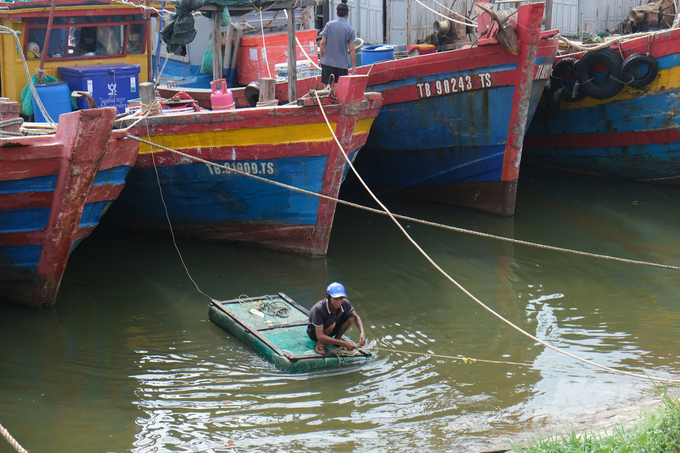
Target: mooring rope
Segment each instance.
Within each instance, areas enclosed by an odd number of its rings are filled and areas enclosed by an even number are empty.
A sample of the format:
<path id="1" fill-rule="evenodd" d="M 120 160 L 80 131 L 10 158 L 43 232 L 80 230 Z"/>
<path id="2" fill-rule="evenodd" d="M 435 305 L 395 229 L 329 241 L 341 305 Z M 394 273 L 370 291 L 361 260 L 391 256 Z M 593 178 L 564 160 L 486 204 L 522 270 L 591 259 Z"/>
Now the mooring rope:
<path id="1" fill-rule="evenodd" d="M 571 249 L 548 245 L 490 234 L 406 216 L 392 213 L 395 218 L 447 230 L 506 242 L 549 250 L 602 259 L 630 264 L 634 264 L 680 271 L 680 266 L 677 266 L 623 258 Z M 390 216 L 385 211 L 310 191 L 241 171 L 222 165 L 143 139 L 128 133 L 127 137 L 156 148 L 171 152 L 180 156 L 189 158 L 197 162 L 202 163 L 277 186 L 348 206 L 384 216 Z"/>
<path id="2" fill-rule="evenodd" d="M 365 189 L 382 209 L 382 211 L 347 202 L 324 195 L 298 188 L 240 171 L 199 158 L 165 146 L 159 145 L 132 135 L 128 133 L 128 137 L 151 146 L 177 154 L 208 165 L 212 165 L 245 176 L 300 192 L 337 202 L 343 204 L 353 205 L 369 211 L 375 211 L 388 216 L 405 236 L 432 266 L 476 303 L 498 319 L 523 335 L 548 348 L 576 360 L 611 373 L 620 374 L 636 378 L 660 382 L 678 384 L 680 380 L 655 377 L 619 370 L 582 358 L 552 345 L 534 336 L 508 320 L 485 304 L 464 287 L 439 266 L 408 233 L 398 220 L 396 215 L 392 214 L 389 210 L 374 194 L 359 175 L 338 139 L 326 115 L 319 96 L 315 93 L 318 105 L 334 140 L 338 146 L 349 166 Z M 680 270 L 680 268 L 675 266 L 658 265 L 651 263 L 657 267 L 662 267 Z M 614 260 L 642 264 L 642 262 L 617 258 Z M 475 232 L 476 235 L 491 237 L 497 236 Z M 546 246 L 545 248 L 557 250 L 568 250 Z M 586 252 L 579 252 L 578 254 L 597 256 Z M 204 293 L 198 290 L 207 297 L 211 297 Z M 514 243 L 517 240 L 509 240 Z M 523 244 L 526 241 L 518 241 Z"/>
<path id="3" fill-rule="evenodd" d="M 419 352 L 409 351 L 387 348 L 383 348 L 375 346 L 371 346 L 370 349 L 374 349 L 382 351 L 430 357 L 453 360 L 454 361 L 460 361 L 465 364 L 484 363 L 520 366 L 530 368 L 535 367 L 539 367 L 573 371 L 578 370 L 574 368 L 556 365 L 530 363 L 526 363 L 509 361 L 503 361 L 483 359 L 468 357 L 452 356 L 429 353 L 430 352 Z"/>
<path id="4" fill-rule="evenodd" d="M 151 157 L 157 179 L 159 192 L 169 227 L 173 243 L 178 255 L 187 275 L 195 287 L 197 291 L 212 301 L 217 300 L 202 291 L 191 275 L 181 253 L 177 244 L 176 239 L 169 215 L 166 202 L 165 204 L 164 196 L 154 156 L 152 152 Z M 147 133 L 149 137 L 150 135 L 149 127 L 147 123 Z M 128 133 L 127 137 L 134 137 Z"/>
<path id="5" fill-rule="evenodd" d="M 5 439 L 17 452 L 22 453 L 28 453 L 28 451 L 26 450 L 16 441 L 2 424 L 0 424 L 0 433 Z"/>
<path id="6" fill-rule="evenodd" d="M 620 42 L 632 40 L 645 36 L 651 38 L 655 37 L 656 35 L 669 33 L 673 29 L 666 29 L 652 32 L 643 32 L 626 35 L 616 38 L 614 38 L 604 43 L 596 45 L 585 46 L 580 43 L 570 40 L 558 33 L 557 36 L 559 40 L 579 51 L 594 51 L 610 47 Z"/>
<path id="7" fill-rule="evenodd" d="M 554 351 L 597 368 L 613 373 L 625 375 L 632 377 L 660 382 L 671 383 L 680 383 L 680 380 L 652 377 L 648 375 L 642 375 L 612 368 L 577 356 L 569 352 L 556 347 L 532 335 L 499 314 L 481 301 L 452 277 L 433 260 L 409 234 L 388 209 L 377 197 L 370 189 L 355 169 L 352 162 L 339 141 L 327 117 L 320 100 L 317 95 L 317 100 L 321 112 L 334 139 L 347 162 L 357 178 L 369 194 L 380 207 L 384 210 L 405 236 L 432 266 L 480 306 L 500 320 L 520 333 Z"/>

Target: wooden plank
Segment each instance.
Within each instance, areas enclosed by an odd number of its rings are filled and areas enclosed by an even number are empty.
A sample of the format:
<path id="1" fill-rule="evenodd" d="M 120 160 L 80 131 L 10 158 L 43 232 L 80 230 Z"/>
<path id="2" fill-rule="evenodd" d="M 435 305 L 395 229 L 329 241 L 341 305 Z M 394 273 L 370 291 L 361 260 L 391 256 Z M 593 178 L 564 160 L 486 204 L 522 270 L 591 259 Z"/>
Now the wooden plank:
<path id="1" fill-rule="evenodd" d="M 225 66 L 223 70 L 227 75 L 229 77 L 231 70 L 231 66 L 232 44 L 234 27 L 231 23 L 228 27 L 226 34 L 226 42 L 224 56 L 224 64 Z"/>
<path id="2" fill-rule="evenodd" d="M 240 25 L 238 29 L 237 34 L 236 41 L 234 46 L 234 50 L 231 63 L 230 68 L 235 68 L 238 54 L 240 48 L 241 40 L 242 42 L 243 31 L 246 21 L 245 14 L 241 18 Z M 234 82 L 232 80 L 232 85 Z"/>
<path id="3" fill-rule="evenodd" d="M 218 80 L 222 78 L 222 63 L 221 40 L 221 34 L 220 25 L 222 9 L 220 8 L 212 12 L 211 20 L 212 26 L 212 46 L 213 68 L 213 80 Z"/>
<path id="4" fill-rule="evenodd" d="M 275 100 L 276 79 L 272 78 L 260 78 L 260 85 L 259 102 L 266 102 Z"/>
<path id="5" fill-rule="evenodd" d="M 290 304 L 308 316 L 309 314 L 309 310 L 308 310 L 304 307 L 300 305 L 284 293 L 279 291 L 278 296 L 282 298 Z"/>
<path id="6" fill-rule="evenodd" d="M 287 11 L 287 27 L 288 49 L 288 96 L 289 102 L 296 102 L 297 98 L 297 82 L 296 59 L 296 47 L 295 24 L 295 9 L 290 7 Z"/>
<path id="7" fill-rule="evenodd" d="M 552 29 L 552 18 L 553 0 L 546 0 L 545 9 L 545 29 L 548 30 Z"/>

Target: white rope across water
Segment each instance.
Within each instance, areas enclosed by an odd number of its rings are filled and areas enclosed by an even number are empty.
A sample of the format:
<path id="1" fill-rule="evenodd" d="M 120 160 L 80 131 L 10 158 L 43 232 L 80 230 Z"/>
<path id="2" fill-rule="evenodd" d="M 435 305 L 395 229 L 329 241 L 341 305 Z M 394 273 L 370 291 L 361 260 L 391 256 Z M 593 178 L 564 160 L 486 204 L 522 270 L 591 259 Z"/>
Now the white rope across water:
<path id="1" fill-rule="evenodd" d="M 406 231 L 404 227 L 398 222 L 398 218 L 435 226 L 440 225 L 435 223 L 393 214 L 371 191 L 358 173 L 336 136 L 326 115 L 318 95 L 314 92 L 322 114 L 334 140 L 357 178 L 374 200 L 378 203 L 382 210 L 366 207 L 295 187 L 221 165 L 151 142 L 129 134 L 128 137 L 142 143 L 186 157 L 198 162 L 224 169 L 237 174 L 310 195 L 348 205 L 389 216 L 405 236 L 432 266 L 476 303 L 501 321 L 520 333 L 538 343 L 559 353 L 581 362 L 608 372 L 636 378 L 671 384 L 679 384 L 680 380 L 656 377 L 619 370 L 582 358 L 556 347 L 530 334 L 514 324 L 486 305 L 460 284 L 437 264 Z M 606 258 L 611 260 L 637 264 L 642 264 L 676 270 L 680 270 L 678 266 L 663 265 L 600 255 L 532 243 L 527 241 L 521 241 L 463 229 L 454 227 L 447 227 L 447 229 L 474 234 L 479 236 L 500 239 L 515 243 L 537 246 L 552 250 L 572 252 L 581 255 Z M 212 298 L 198 289 L 205 297 Z"/>
<path id="2" fill-rule="evenodd" d="M 22 453 L 29 453 L 18 443 L 19 442 L 14 439 L 6 428 L 0 424 L 0 433 L 5 439 L 17 452 Z"/>
<path id="3" fill-rule="evenodd" d="M 339 148 L 353 172 L 362 185 L 373 199 L 393 221 L 405 236 L 432 266 L 436 269 L 446 278 L 480 306 L 504 323 L 529 338 L 541 344 L 546 347 L 571 358 L 609 372 L 647 380 L 651 380 L 659 382 L 679 384 L 680 380 L 661 378 L 618 370 L 577 356 L 554 346 L 534 336 L 517 326 L 489 307 L 476 297 L 440 267 L 421 247 L 408 233 L 388 209 L 375 195 L 366 184 L 354 167 L 352 162 L 349 158 L 336 136 L 334 131 L 326 115 L 320 100 L 317 95 L 317 101 L 329 129 Z"/>
<path id="4" fill-rule="evenodd" d="M 490 234 L 466 229 L 392 213 L 395 218 L 451 231 L 522 245 L 548 250 L 607 260 L 611 261 L 680 271 L 680 266 L 671 265 L 623 258 L 564 248 Z M 200 158 L 141 138 L 128 133 L 129 138 L 159 149 L 167 151 L 192 160 L 243 176 L 255 179 L 270 184 L 348 206 L 381 215 L 388 216 L 385 211 L 310 191 L 241 171 Z"/>

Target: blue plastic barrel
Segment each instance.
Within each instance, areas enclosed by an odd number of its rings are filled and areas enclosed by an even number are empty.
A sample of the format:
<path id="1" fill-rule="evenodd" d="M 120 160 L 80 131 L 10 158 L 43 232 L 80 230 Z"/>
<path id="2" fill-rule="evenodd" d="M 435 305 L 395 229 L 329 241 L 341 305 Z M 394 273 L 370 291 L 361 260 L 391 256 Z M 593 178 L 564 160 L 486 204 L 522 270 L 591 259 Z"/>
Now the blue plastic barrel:
<path id="1" fill-rule="evenodd" d="M 389 44 L 384 44 L 380 45 L 370 45 L 361 47 L 361 65 L 369 65 L 379 61 L 390 60 L 394 60 L 394 46 Z"/>
<path id="2" fill-rule="evenodd" d="M 53 83 L 41 84 L 36 84 L 35 87 L 39 97 L 52 120 L 57 123 L 60 114 L 71 112 L 71 93 L 67 81 L 58 81 Z M 35 98 L 32 98 L 34 113 L 34 120 L 37 122 L 48 122 L 39 108 Z"/>

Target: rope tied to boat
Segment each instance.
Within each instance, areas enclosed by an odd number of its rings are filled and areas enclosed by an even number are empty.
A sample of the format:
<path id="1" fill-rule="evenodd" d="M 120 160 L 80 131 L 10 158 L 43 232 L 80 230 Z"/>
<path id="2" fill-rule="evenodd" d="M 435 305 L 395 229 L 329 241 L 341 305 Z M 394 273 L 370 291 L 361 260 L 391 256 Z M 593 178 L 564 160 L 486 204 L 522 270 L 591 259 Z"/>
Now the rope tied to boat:
<path id="1" fill-rule="evenodd" d="M 22 453 L 28 453 L 28 451 L 23 448 L 16 439 L 14 439 L 6 428 L 0 424 L 0 433 L 5 439 L 17 452 Z"/>
<path id="2" fill-rule="evenodd" d="M 333 137 L 348 165 L 366 191 L 390 218 L 408 240 L 435 269 L 466 295 L 481 307 L 499 320 L 523 335 L 556 352 L 581 362 L 608 372 L 625 375 L 636 378 L 655 381 L 675 384 L 680 383 L 680 379 L 668 379 L 633 373 L 620 370 L 580 357 L 565 350 L 559 348 L 531 334 L 504 317 L 496 311 L 484 303 L 450 275 L 428 254 L 422 248 L 411 236 L 391 212 L 379 199 L 368 186 L 356 170 L 352 161 L 347 154 L 337 137 L 333 129 L 319 100 L 319 108 Z"/>
<path id="3" fill-rule="evenodd" d="M 630 264 L 635 264 L 671 270 L 680 271 L 680 266 L 671 265 L 617 257 L 548 245 L 481 232 L 425 220 L 403 215 L 391 213 L 393 217 L 398 219 L 442 229 L 500 241 L 554 251 Z M 174 154 L 242 176 L 248 177 L 280 187 L 358 209 L 385 216 L 389 215 L 382 210 L 373 208 L 326 195 L 310 191 L 252 174 L 206 160 L 141 138 L 128 133 L 127 137 L 155 148 L 170 152 Z"/>
<path id="4" fill-rule="evenodd" d="M 382 209 L 371 208 L 302 189 L 231 168 L 227 168 L 230 172 L 302 193 L 388 216 L 412 244 L 435 269 L 481 307 L 501 321 L 518 332 L 549 349 L 578 361 L 611 373 L 626 375 L 635 378 L 675 384 L 680 383 L 680 379 L 668 379 L 623 371 L 585 359 L 548 343 L 527 332 L 504 317 L 484 303 L 464 287 L 435 262 L 409 234 L 397 218 L 438 227 L 436 223 L 393 214 L 375 195 L 369 188 L 358 173 L 349 157 L 339 141 L 326 115 L 320 98 L 316 95 L 318 105 L 332 136 L 349 166 L 365 189 Z M 579 255 L 589 256 L 629 263 L 645 264 L 650 266 L 676 270 L 680 270 L 679 266 L 664 265 L 578 251 L 528 242 L 449 226 L 442 226 L 443 228 L 455 231 L 464 232 L 478 236 L 499 239 L 513 243 L 528 245 L 550 250 L 569 252 Z M 228 170 L 225 166 L 160 145 L 128 133 L 128 137 L 153 147 L 171 152 L 205 164 Z"/>
<path id="5" fill-rule="evenodd" d="M 556 35 L 559 40 L 578 51 L 582 51 L 589 52 L 611 47 L 618 43 L 642 37 L 648 37 L 651 47 L 651 40 L 658 35 L 668 33 L 670 29 L 661 30 L 652 32 L 643 32 L 626 35 L 616 38 L 614 38 L 604 43 L 592 46 L 584 45 L 580 43 L 570 40 L 559 33 Z"/>

